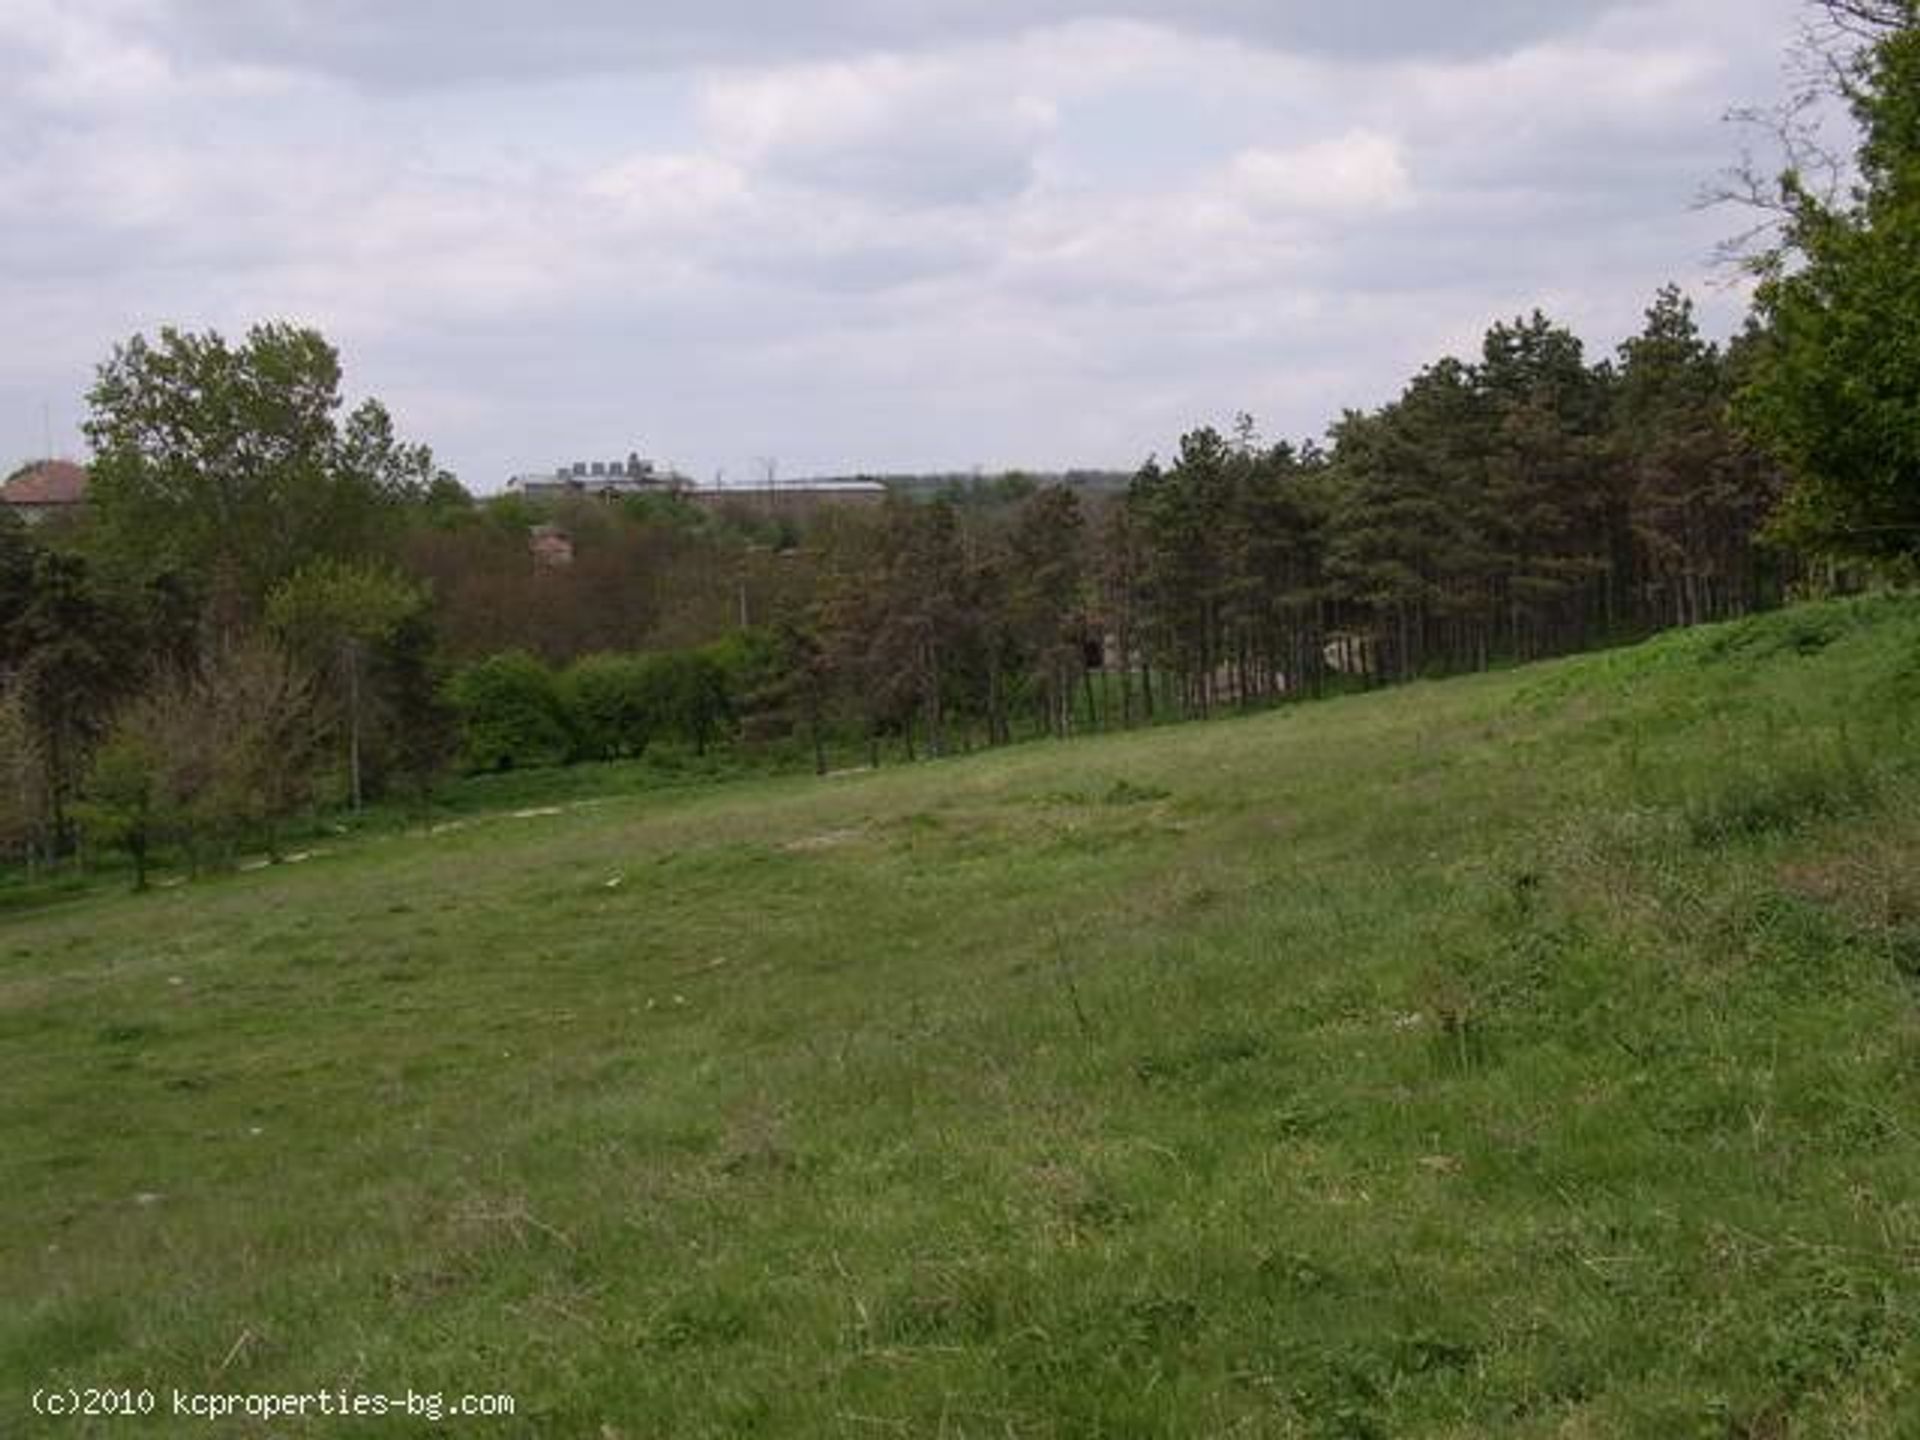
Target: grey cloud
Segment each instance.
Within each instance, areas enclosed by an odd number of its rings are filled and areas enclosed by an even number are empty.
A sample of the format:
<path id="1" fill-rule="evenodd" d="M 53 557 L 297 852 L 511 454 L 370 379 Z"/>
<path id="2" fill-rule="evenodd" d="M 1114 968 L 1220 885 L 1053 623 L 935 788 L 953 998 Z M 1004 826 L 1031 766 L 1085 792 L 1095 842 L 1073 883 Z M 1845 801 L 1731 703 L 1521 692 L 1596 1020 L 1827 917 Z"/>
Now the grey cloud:
<path id="1" fill-rule="evenodd" d="M 710 89 L 705 106 L 709 125 L 721 145 L 767 177 L 813 188 L 882 197 L 905 206 L 975 205 L 1009 198 L 1025 190 L 1033 179 L 1036 151 L 1052 127 L 1049 107 L 1008 94 L 1002 85 L 952 65 L 887 65 L 805 67 L 726 83 Z"/>
<path id="2" fill-rule="evenodd" d="M 1308 53 L 1375 57 L 1417 55 L 1454 56 L 1488 53 L 1578 29 L 1631 0 L 1480 0 L 1468 5 L 1435 4 L 1432 0 L 1140 0 L 830 0 L 802 5 L 786 0 L 729 0 L 636 6 L 624 0 L 568 0 L 539 7 L 511 0 L 297 0 L 173 0 L 147 30 L 156 44 L 209 56 L 322 72 L 379 89 L 421 89 L 473 80 L 547 79 L 557 75 L 789 61 L 862 50 L 924 48 L 1085 19 L 1130 19 Z"/>
<path id="3" fill-rule="evenodd" d="M 1732 147 L 1713 122 L 1723 105 L 1766 96 L 1795 0 L 1639 0 L 1635 5 L 1143 3 L 765 4 L 718 0 L 697 12 L 579 2 L 536 24 L 497 0 L 374 5 L 355 0 L 23 0 L 45 16 L 98 9 L 93 31 L 140 51 L 134 16 L 172 64 L 129 58 L 55 106 L 0 92 L 0 300 L 16 339 L 0 362 L 0 447 L 21 456 L 40 446 L 42 400 L 77 412 L 93 363 L 129 332 L 168 322 L 233 331 L 275 314 L 319 324 L 342 349 L 353 391 L 379 394 L 474 485 L 491 487 L 513 469 L 639 444 L 700 473 L 777 453 L 785 470 L 999 464 L 1132 464 L 1191 424 L 1252 408 L 1275 435 L 1313 433 L 1344 404 L 1376 404 L 1445 347 L 1471 348 L 1487 321 L 1539 303 L 1608 349 L 1664 279 L 1694 282 L 1721 220 L 1688 212 L 1687 199 Z M 1313 167 L 1354 136 L 1359 157 L 1404 165 L 1404 195 L 1347 177 L 1352 204 L 1333 206 Z M 1088 26 L 1007 44 L 946 48 L 1093 11 L 1161 21 L 1162 28 Z M 555 75 L 662 66 L 652 80 L 468 88 L 453 80 Z M 347 79 L 380 94 L 270 73 L 255 90 L 216 77 L 279 64 Z M 1212 42 L 1220 36 L 1320 52 L 1319 60 Z M 1512 58 L 1515 45 L 1555 36 L 1568 42 Z M 1250 151 L 1288 162 L 1235 166 Z"/>
<path id="4" fill-rule="evenodd" d="M 1032 144 L 1011 134 L 998 136 L 932 135 L 907 131 L 893 137 L 871 136 L 845 144 L 780 154 L 772 158 L 767 172 L 809 187 L 887 197 L 901 204 L 920 206 L 967 205 L 1010 198 L 1026 189 L 1033 180 L 1035 162 Z"/>

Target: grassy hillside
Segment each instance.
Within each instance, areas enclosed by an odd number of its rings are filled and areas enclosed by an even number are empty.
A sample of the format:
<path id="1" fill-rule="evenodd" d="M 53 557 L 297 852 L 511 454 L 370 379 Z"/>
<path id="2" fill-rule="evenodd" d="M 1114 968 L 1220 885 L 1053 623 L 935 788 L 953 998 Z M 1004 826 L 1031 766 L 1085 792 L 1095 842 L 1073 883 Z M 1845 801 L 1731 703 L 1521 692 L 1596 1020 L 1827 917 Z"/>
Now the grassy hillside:
<path id="1" fill-rule="evenodd" d="M 377 836 L 306 864 L 138 897 L 91 899 L 0 925 L 0 1433 L 127 1434 L 137 1425 L 35 1421 L 28 1391 L 66 1382 L 231 1391 L 512 1392 L 520 1414 L 459 1433 L 605 1436 L 1876 1437 L 1920 1432 L 1920 602 L 1883 600 L 1805 609 L 1598 657 L 1216 723 L 849 777 L 624 797 L 424 836 Z M 273 1434 L 412 1434 L 404 1422 L 311 1422 Z"/>

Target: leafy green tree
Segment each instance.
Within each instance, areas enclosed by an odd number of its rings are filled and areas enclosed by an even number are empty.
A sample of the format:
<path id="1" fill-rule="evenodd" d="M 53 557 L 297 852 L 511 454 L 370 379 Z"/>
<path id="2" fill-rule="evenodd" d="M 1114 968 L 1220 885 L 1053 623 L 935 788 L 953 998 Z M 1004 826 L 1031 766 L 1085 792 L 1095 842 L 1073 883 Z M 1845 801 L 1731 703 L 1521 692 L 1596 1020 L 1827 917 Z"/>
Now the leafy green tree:
<path id="1" fill-rule="evenodd" d="M 732 708 L 726 673 L 720 658 L 710 649 L 667 652 L 647 658 L 647 683 L 651 705 L 667 730 L 693 746 L 698 755 L 704 755 L 730 717 Z"/>
<path id="2" fill-rule="evenodd" d="M 1690 624 L 1741 613 L 1769 593 L 1757 571 L 1756 534 L 1780 496 L 1777 470 L 1736 432 L 1731 422 L 1732 360 L 1700 335 L 1689 299 L 1671 285 L 1657 295 L 1641 333 L 1622 344 L 1614 399 L 1616 446 L 1626 487 L 1629 521 L 1642 572 L 1642 615 L 1651 624 Z"/>
<path id="3" fill-rule="evenodd" d="M 10 512 L 0 511 L 0 677 L 6 677 L 13 717 L 25 730 L 20 754 L 32 760 L 14 779 L 23 786 L 30 775 L 39 792 L 30 808 L 35 820 L 34 845 L 51 855 L 64 851 L 72 839 L 68 808 L 116 708 L 156 670 L 190 664 L 197 644 L 198 608 L 169 575 L 158 576 L 143 587 L 111 582 L 81 547 L 48 540 L 45 526 L 28 532 Z"/>
<path id="4" fill-rule="evenodd" d="M 428 604 L 425 589 L 385 566 L 325 558 L 306 565 L 275 587 L 267 602 L 267 623 L 291 651 L 331 684 L 347 744 L 348 797 L 352 810 L 359 811 L 363 798 L 363 736 L 370 707 L 378 713 L 385 698 L 372 690 L 368 674 L 373 658 L 400 634 L 402 627 L 424 615 Z M 430 684 L 430 677 L 422 676 L 419 683 Z"/>
<path id="5" fill-rule="evenodd" d="M 0 668 L 9 669 L 35 739 L 46 787 L 46 808 L 54 849 L 63 848 L 68 837 L 67 809 L 92 747 L 104 730 L 112 709 L 141 679 L 143 648 L 138 616 L 128 614 L 116 595 L 100 586 L 91 567 L 81 556 L 50 550 L 35 550 L 24 606 L 0 622 Z"/>
<path id="6" fill-rule="evenodd" d="M 778 715 L 789 730 L 796 729 L 805 736 L 816 775 L 828 773 L 826 746 L 833 697 L 832 674 L 823 643 L 813 628 L 791 618 L 781 621 L 773 635 L 777 656 L 775 665 L 753 700 L 758 713 Z"/>
<path id="7" fill-rule="evenodd" d="M 335 349 L 315 330 L 277 323 L 255 326 L 237 347 L 214 332 L 192 334 L 166 327 L 154 343 L 136 334 L 99 367 L 85 430 L 94 450 L 90 497 L 99 545 L 126 567 L 146 574 L 161 570 L 200 577 L 229 627 L 250 619 L 275 584 L 315 558 L 364 556 L 382 547 L 384 526 L 401 507 L 424 498 L 438 475 L 427 448 L 398 441 L 385 408 L 371 399 L 340 421 L 340 363 Z"/>
<path id="8" fill-rule="evenodd" d="M 420 611 L 405 616 L 370 657 L 371 691 L 381 701 L 381 745 L 374 755 L 378 776 L 395 782 L 424 817 L 435 786 L 457 755 L 459 740 L 457 718 L 445 695 L 444 677 L 437 632 L 428 613 Z"/>
<path id="9" fill-rule="evenodd" d="M 30 861 L 47 840 L 45 806 L 48 790 L 35 733 L 18 686 L 0 685 L 0 854 Z"/>
<path id="10" fill-rule="evenodd" d="M 0 506 L 0 635 L 7 631 L 27 609 L 31 599 L 34 569 L 40 548 L 18 515 L 9 506 Z"/>
<path id="11" fill-rule="evenodd" d="M 96 752 L 81 802 L 75 808 L 83 834 L 97 847 L 124 851 L 134 869 L 134 891 L 147 889 L 150 857 L 159 835 L 160 791 L 167 758 L 158 752 L 151 735 L 131 725 L 110 737 Z"/>
<path id="12" fill-rule="evenodd" d="M 1740 402 L 1742 420 L 1787 466 L 1792 480 L 1778 522 L 1778 533 L 1799 545 L 1835 556 L 1909 561 L 1920 554 L 1920 352 L 1912 338 L 1920 332 L 1920 23 L 1913 0 L 1871 5 L 1861 20 L 1873 40 L 1842 73 L 1844 89 L 1860 128 L 1857 184 L 1848 198 L 1828 204 L 1791 171 L 1781 181 L 1789 218 L 1784 249 L 1765 259 L 1755 307 L 1765 332 Z"/>
<path id="13" fill-rule="evenodd" d="M 441 529 L 457 529 L 473 523 L 479 518 L 478 506 L 472 494 L 463 487 L 454 475 L 443 470 L 437 472 L 427 486 L 423 501 L 423 517 L 430 526 Z"/>

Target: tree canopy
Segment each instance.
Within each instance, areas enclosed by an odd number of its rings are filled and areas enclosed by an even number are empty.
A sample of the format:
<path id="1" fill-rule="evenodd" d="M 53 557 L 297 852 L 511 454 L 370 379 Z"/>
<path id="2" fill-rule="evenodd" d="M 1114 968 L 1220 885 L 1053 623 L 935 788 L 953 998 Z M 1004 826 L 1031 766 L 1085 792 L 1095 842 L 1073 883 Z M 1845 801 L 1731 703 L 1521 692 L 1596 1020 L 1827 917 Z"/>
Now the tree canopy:
<path id="1" fill-rule="evenodd" d="M 1756 298 L 1763 334 L 1740 407 L 1744 422 L 1787 464 L 1794 478 L 1777 526 L 1781 534 L 1803 547 L 1843 556 L 1879 559 L 1920 557 L 1920 319 L 1920 23 L 1913 0 L 1860 6 L 1828 6 L 1838 21 L 1853 20 L 1871 40 L 1845 72 L 1843 88 L 1859 123 L 1858 180 L 1846 201 L 1828 204 L 1789 171 L 1781 183 L 1790 214 L 1785 249 L 1771 258 Z"/>
<path id="2" fill-rule="evenodd" d="M 251 617 L 275 584 L 317 557 L 351 557 L 378 548 L 382 520 L 401 504 L 425 499 L 437 476 L 431 452 L 396 439 L 391 419 L 379 401 L 367 400 L 341 420 L 339 354 L 316 330 L 278 322 L 254 326 L 238 346 L 212 331 L 197 335 L 166 327 L 152 343 L 139 334 L 118 347 L 98 371 L 85 432 L 95 451 L 90 493 L 99 544 L 118 561 L 147 574 L 167 569 L 188 576 L 206 593 Z"/>

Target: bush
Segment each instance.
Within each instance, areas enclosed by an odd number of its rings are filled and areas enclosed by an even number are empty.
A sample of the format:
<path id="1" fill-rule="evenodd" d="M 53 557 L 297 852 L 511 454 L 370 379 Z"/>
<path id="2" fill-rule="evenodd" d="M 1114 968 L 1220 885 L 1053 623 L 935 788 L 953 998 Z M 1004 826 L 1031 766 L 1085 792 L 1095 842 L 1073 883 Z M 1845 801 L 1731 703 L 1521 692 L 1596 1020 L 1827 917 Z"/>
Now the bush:
<path id="1" fill-rule="evenodd" d="M 267 640 L 257 636 L 233 644 L 196 669 L 163 677 L 122 711 L 96 755 L 76 813 L 84 831 L 97 846 L 124 851 L 133 864 L 136 888 L 144 884 L 150 854 L 162 842 L 178 842 L 194 869 L 252 839 L 276 854 L 278 826 L 310 802 L 317 759 L 328 737 L 312 676 Z"/>
<path id="2" fill-rule="evenodd" d="M 450 682 L 448 696 L 460 720 L 463 764 L 471 771 L 493 771 L 566 762 L 577 748 L 568 711 L 553 673 L 537 659 L 523 652 L 509 652 L 478 662 L 458 672 Z"/>
<path id="3" fill-rule="evenodd" d="M 561 692 L 572 726 L 578 755 L 589 760 L 640 756 L 663 723 L 663 699 L 654 664 L 640 657 L 607 654 L 585 657 L 570 667 L 562 679 Z"/>
<path id="4" fill-rule="evenodd" d="M 778 658 L 764 640 L 739 636 L 707 647 L 644 655 L 600 654 L 578 659 L 559 676 L 522 651 L 498 655 L 459 672 L 447 692 L 462 721 L 464 763 L 470 771 L 492 771 L 572 760 L 605 760 L 642 755 L 655 740 L 673 739 L 702 755 L 733 726 L 742 708 L 742 696 L 767 686 L 766 676 Z"/>
<path id="5" fill-rule="evenodd" d="M 134 868 L 134 889 L 146 889 L 150 854 L 165 825 L 161 813 L 167 759 L 158 752 L 151 738 L 125 723 L 96 752 L 81 801 L 75 808 L 75 817 L 90 844 L 101 849 L 124 851 Z"/>
<path id="6" fill-rule="evenodd" d="M 726 670 L 712 647 L 700 650 L 673 651 L 648 658 L 648 686 L 657 699 L 663 724 L 702 756 L 732 716 L 733 707 Z"/>

